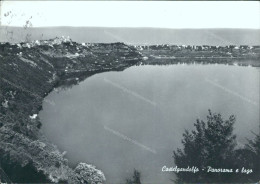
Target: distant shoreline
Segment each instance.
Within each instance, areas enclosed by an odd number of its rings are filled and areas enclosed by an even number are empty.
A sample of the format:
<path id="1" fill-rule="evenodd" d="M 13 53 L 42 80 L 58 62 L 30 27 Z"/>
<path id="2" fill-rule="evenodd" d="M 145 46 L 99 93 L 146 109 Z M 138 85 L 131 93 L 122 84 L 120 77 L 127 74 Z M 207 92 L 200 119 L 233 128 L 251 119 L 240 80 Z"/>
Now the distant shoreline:
<path id="1" fill-rule="evenodd" d="M 25 29 L 21 27 L 16 27 L 0 26 L 0 42 L 7 41 L 17 43 L 25 40 L 26 34 L 30 35 L 31 40 L 44 40 L 53 38 L 62 35 L 71 37 L 75 41 L 81 43 L 81 42 L 92 43 L 106 43 L 123 42 L 127 44 L 144 45 L 166 44 L 185 45 L 218 45 L 222 46 L 231 45 L 260 45 L 260 29 L 227 29 L 223 28 L 217 29 L 212 28 L 208 29 L 179 29 L 157 28 L 145 28 L 107 27 L 65 27 L 67 26 L 59 27 L 29 27 Z"/>

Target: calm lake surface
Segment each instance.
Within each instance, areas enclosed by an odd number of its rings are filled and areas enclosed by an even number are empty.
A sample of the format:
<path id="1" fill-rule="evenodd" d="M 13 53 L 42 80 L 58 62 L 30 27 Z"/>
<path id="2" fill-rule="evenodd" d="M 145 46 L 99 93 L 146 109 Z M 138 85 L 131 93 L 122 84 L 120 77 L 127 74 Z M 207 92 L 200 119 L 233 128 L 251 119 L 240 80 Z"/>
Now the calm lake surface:
<path id="1" fill-rule="evenodd" d="M 259 131 L 259 68 L 221 65 L 185 65 L 147 66 L 133 66 L 122 72 L 108 72 L 94 75 L 77 85 L 65 90 L 54 91 L 45 98 L 55 102 L 55 106 L 45 102 L 39 116 L 43 124 L 42 130 L 47 137 L 63 151 L 67 151 L 66 156 L 73 166 L 80 162 L 91 163 L 104 172 L 106 176 L 108 184 L 115 184 L 124 183 L 126 177 L 132 177 L 134 167 L 141 172 L 143 184 L 170 184 L 174 177 L 173 173 L 160 172 L 163 166 L 174 166 L 172 155 L 174 150 L 181 146 L 182 135 L 185 129 L 192 130 L 197 118 L 205 119 L 209 108 L 212 112 L 221 113 L 226 118 L 233 113 L 237 119 L 234 132 L 237 134 L 239 143 L 246 143 L 245 137 L 252 138 L 251 131 Z"/>

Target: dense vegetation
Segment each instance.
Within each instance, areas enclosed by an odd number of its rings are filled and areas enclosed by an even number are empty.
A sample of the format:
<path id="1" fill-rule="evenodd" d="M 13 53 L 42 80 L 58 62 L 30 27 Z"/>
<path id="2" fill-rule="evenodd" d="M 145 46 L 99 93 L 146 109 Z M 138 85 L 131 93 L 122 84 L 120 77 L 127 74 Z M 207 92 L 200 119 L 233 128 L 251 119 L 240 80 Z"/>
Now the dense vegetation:
<path id="1" fill-rule="evenodd" d="M 189 166 L 194 166 L 200 169 L 200 171 L 195 173 L 183 172 L 176 173 L 177 178 L 176 183 L 214 183 L 223 182 L 227 183 L 242 182 L 256 182 L 260 180 L 260 136 L 256 134 L 255 140 L 249 140 L 247 145 L 241 148 L 238 147 L 236 141 L 236 137 L 233 133 L 233 126 L 236 120 L 233 115 L 226 120 L 224 120 L 220 114 L 213 114 L 209 109 L 209 114 L 207 117 L 206 121 L 198 120 L 194 125 L 196 129 L 190 132 L 186 130 L 182 137 L 183 149 L 177 149 L 173 155 L 175 163 L 179 168 L 186 168 Z M 248 173 L 243 173 L 247 168 Z M 239 168 L 238 172 L 235 171 Z"/>

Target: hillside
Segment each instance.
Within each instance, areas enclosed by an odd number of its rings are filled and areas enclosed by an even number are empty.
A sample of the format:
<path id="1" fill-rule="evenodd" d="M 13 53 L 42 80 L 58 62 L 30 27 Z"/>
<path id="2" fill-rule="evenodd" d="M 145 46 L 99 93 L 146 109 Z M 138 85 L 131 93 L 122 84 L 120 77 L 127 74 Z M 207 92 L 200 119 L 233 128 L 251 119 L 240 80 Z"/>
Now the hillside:
<path id="1" fill-rule="evenodd" d="M 66 153 L 61 153 L 56 146 L 49 142 L 47 138 L 41 132 L 41 123 L 38 117 L 38 113 L 42 108 L 42 103 L 46 95 L 56 87 L 65 87 L 75 85 L 89 76 L 99 72 L 115 70 L 123 70 L 141 60 L 141 55 L 133 48 L 122 43 L 104 44 L 79 44 L 67 38 L 57 38 L 49 40 L 15 44 L 4 43 L 0 43 L 0 144 L 0 177 L 8 181 L 23 183 L 32 182 L 58 182 L 80 183 L 84 182 L 95 183 L 101 183 L 105 179 L 103 173 L 92 166 L 83 163 L 78 165 L 75 169 L 69 167 L 68 160 L 64 157 Z M 86 173 L 92 173 L 91 177 L 87 176 Z M 52 102 L 47 102 L 55 106 Z"/>
<path id="2" fill-rule="evenodd" d="M 101 43 L 123 42 L 129 44 L 147 44 L 149 45 L 158 44 L 193 45 L 260 45 L 260 29 L 176 29 L 154 28 L 119 28 L 97 27 L 49 27 L 27 28 L 26 29 L 19 27 L 6 27 L 2 26 L 0 29 L 0 41 L 19 42 L 24 41 L 27 34 L 30 35 L 31 40 L 48 39 L 53 38 L 60 35 L 69 36 L 76 42 Z"/>

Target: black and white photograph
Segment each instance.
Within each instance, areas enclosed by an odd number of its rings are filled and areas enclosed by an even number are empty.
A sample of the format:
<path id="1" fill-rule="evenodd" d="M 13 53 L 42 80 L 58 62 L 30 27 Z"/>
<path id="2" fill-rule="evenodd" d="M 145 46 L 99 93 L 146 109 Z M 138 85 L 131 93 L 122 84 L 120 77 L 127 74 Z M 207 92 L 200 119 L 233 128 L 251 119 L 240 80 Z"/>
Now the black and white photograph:
<path id="1" fill-rule="evenodd" d="M 255 1 L 82 1 L 70 1 L 32 0 L 26 1 L 0 0 L 0 184 L 7 183 L 128 184 L 220 183 L 260 183 L 260 1 Z"/>

